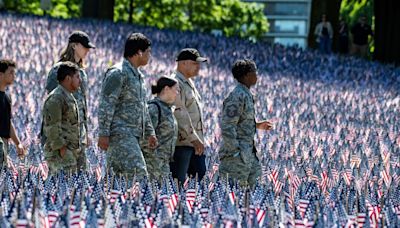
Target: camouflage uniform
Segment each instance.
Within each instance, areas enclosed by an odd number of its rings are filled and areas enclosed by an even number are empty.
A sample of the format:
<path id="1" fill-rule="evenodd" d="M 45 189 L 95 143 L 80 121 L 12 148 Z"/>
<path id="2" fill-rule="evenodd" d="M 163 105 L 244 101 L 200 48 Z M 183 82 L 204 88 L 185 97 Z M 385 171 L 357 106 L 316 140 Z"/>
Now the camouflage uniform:
<path id="1" fill-rule="evenodd" d="M 78 155 L 77 164 L 80 169 L 86 169 L 86 154 L 85 154 L 87 143 L 87 125 L 88 121 L 87 114 L 88 113 L 87 108 L 87 100 L 88 80 L 87 75 L 83 69 L 79 70 L 81 81 L 79 89 L 72 94 L 76 100 L 78 104 L 80 120 L 81 120 L 80 127 L 80 136 L 81 150 Z M 48 75 L 46 86 L 46 89 L 49 94 L 52 91 L 58 86 L 57 73 L 60 63 L 58 63 L 53 66 Z"/>
<path id="2" fill-rule="evenodd" d="M 44 147 L 44 151 L 45 159 L 48 163 L 50 172 L 55 173 L 59 170 L 75 170 L 78 168 L 77 163 L 78 156 L 80 155 L 80 122 L 78 106 L 77 102 L 72 94 L 60 85 L 50 93 L 45 101 L 43 108 L 44 135 L 46 136 L 46 139 Z M 63 146 L 66 146 L 66 153 L 64 157 L 61 157 L 60 150 Z"/>
<path id="3" fill-rule="evenodd" d="M 131 175 L 136 174 L 140 177 L 147 176 L 147 171 L 146 164 L 139 144 L 139 140 L 146 139 L 151 135 L 155 134 L 148 111 L 146 99 L 146 90 L 142 73 L 130 64 L 128 60 L 124 59 L 121 63 L 115 65 L 107 71 L 102 86 L 98 115 L 99 129 L 99 136 L 106 136 L 110 138 L 107 162 L 113 168 L 114 172 Z"/>
<path id="4" fill-rule="evenodd" d="M 240 180 L 239 181 L 243 184 L 255 185 L 256 180 L 261 174 L 261 167 L 258 159 L 256 155 L 256 151 L 254 145 L 254 138 L 256 131 L 255 113 L 253 96 L 250 91 L 245 85 L 238 83 L 234 90 L 232 91 L 224 101 L 223 106 L 221 128 L 222 132 L 223 144 L 219 152 L 221 161 L 220 170 L 221 175 L 225 175 L 228 173 L 231 178 Z"/>
<path id="5" fill-rule="evenodd" d="M 155 150 L 148 148 L 147 144 L 143 145 L 143 154 L 145 158 L 149 175 L 153 178 L 158 179 L 169 174 L 170 170 L 169 162 L 172 160 L 176 142 L 177 138 L 178 131 L 177 122 L 174 116 L 172 107 L 166 103 L 162 101 L 157 97 L 156 98 L 148 102 L 149 113 L 153 124 L 158 141 L 158 146 Z"/>

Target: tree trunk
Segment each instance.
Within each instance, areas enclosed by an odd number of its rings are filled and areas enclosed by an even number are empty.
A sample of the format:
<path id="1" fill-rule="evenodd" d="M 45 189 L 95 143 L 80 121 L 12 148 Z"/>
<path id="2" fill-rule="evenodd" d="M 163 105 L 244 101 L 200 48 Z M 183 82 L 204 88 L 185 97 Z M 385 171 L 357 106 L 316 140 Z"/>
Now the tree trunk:
<path id="1" fill-rule="evenodd" d="M 134 7 L 133 4 L 133 0 L 130 0 L 129 7 L 129 23 L 132 23 L 133 21 L 133 11 Z"/>
<path id="2" fill-rule="evenodd" d="M 115 0 L 84 0 L 82 10 L 82 16 L 86 18 L 90 18 L 103 19 L 113 20 L 114 14 L 114 8 Z"/>
<path id="3" fill-rule="evenodd" d="M 318 46 L 314 32 L 316 26 L 321 20 L 321 16 L 325 13 L 327 20 L 331 23 L 334 33 L 332 44 L 332 50 L 337 50 L 338 44 L 338 40 L 337 35 L 339 22 L 340 8 L 342 0 L 313 0 L 311 10 L 310 26 L 308 38 L 308 46 L 312 48 L 317 48 Z"/>
<path id="4" fill-rule="evenodd" d="M 398 14 L 400 10 L 400 2 L 397 0 L 388 0 L 382 1 L 378 0 L 374 2 L 375 25 L 374 38 L 375 46 L 374 55 L 374 59 L 386 63 L 395 63 L 396 65 L 400 65 L 400 24 L 398 18 L 399 18 Z"/>

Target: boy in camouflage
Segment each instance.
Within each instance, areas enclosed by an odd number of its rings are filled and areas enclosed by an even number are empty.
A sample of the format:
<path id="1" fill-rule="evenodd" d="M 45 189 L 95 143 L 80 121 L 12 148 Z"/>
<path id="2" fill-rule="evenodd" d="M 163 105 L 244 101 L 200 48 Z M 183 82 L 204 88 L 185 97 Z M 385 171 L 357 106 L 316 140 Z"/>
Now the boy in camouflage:
<path id="1" fill-rule="evenodd" d="M 147 65 L 151 56 L 151 42 L 147 37 L 140 33 L 132 33 L 125 42 L 124 60 L 108 69 L 102 85 L 98 112 L 99 132 L 98 146 L 102 149 L 107 151 L 107 162 L 116 174 L 125 174 L 131 177 L 136 174 L 140 179 L 148 175 L 146 165 L 139 142 L 146 139 L 150 148 L 155 148 L 158 144 L 148 111 L 144 76 L 138 68 Z"/>
<path id="2" fill-rule="evenodd" d="M 45 159 L 48 164 L 50 173 L 54 174 L 61 170 L 69 170 L 74 171 L 78 169 L 77 163 L 77 159 L 80 154 L 80 123 L 79 108 L 76 100 L 73 95 L 73 92 L 77 91 L 81 83 L 81 79 L 79 73 L 79 69 L 76 64 L 67 61 L 60 64 L 57 73 L 57 77 L 59 84 L 48 96 L 45 101 L 43 108 L 43 131 L 45 138 L 44 151 Z"/>
<path id="3" fill-rule="evenodd" d="M 268 121 L 256 122 L 255 115 L 254 100 L 250 88 L 256 84 L 257 80 L 257 69 L 255 63 L 251 60 L 245 59 L 243 60 L 238 60 L 233 64 L 232 71 L 233 76 L 238 82 L 235 88 L 223 102 L 221 129 L 222 133 L 223 143 L 219 153 L 221 162 L 220 169 L 220 174 L 223 176 L 228 174 L 231 179 L 235 180 L 239 180 L 242 185 L 248 184 L 251 186 L 255 184 L 257 179 L 261 174 L 261 167 L 258 159 L 256 155 L 256 150 L 254 144 L 254 137 L 256 133 L 256 129 L 267 130 L 272 129 L 272 124 Z"/>
<path id="4" fill-rule="evenodd" d="M 150 149 L 147 144 L 142 147 L 147 166 L 148 172 L 150 177 L 156 179 L 161 180 L 162 177 L 167 176 L 170 172 L 170 168 L 169 164 L 173 157 L 173 155 L 177 138 L 178 130 L 177 122 L 173 113 L 174 109 L 173 104 L 179 92 L 179 84 L 174 78 L 162 77 L 157 82 L 157 84 L 152 86 L 152 93 L 158 95 L 148 103 L 149 112 L 159 145 L 156 149 Z"/>

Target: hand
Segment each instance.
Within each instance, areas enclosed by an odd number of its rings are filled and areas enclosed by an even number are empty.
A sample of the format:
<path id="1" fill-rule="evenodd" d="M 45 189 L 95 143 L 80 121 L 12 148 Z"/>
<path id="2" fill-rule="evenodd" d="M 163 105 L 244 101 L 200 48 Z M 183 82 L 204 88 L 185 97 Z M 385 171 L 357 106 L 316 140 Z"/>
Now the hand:
<path id="1" fill-rule="evenodd" d="M 107 150 L 109 146 L 109 137 L 107 136 L 100 136 L 98 140 L 98 147 L 103 150 Z"/>
<path id="2" fill-rule="evenodd" d="M 66 146 L 63 146 L 60 150 L 60 155 L 63 159 L 66 153 Z"/>
<path id="3" fill-rule="evenodd" d="M 17 148 L 17 155 L 21 158 L 22 158 L 26 155 L 26 151 L 22 144 L 18 144 L 16 150 Z"/>
<path id="4" fill-rule="evenodd" d="M 148 144 L 150 149 L 156 149 L 158 145 L 158 141 L 156 137 L 157 136 L 152 135 L 150 136 L 149 136 L 148 140 Z"/>
<path id="5" fill-rule="evenodd" d="M 261 121 L 256 123 L 256 128 L 262 130 L 272 130 L 273 128 L 273 124 L 270 122 L 266 120 Z"/>
<path id="6" fill-rule="evenodd" d="M 203 154 L 204 152 L 204 145 L 200 140 L 196 140 L 191 142 L 193 145 L 195 149 L 195 155 L 199 155 L 199 156 Z"/>

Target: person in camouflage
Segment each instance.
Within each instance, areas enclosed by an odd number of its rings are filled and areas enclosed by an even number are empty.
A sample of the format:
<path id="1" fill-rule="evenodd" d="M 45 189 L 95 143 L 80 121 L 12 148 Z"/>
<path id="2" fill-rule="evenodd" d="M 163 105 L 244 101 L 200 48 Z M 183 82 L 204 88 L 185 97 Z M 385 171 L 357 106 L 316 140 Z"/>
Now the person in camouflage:
<path id="1" fill-rule="evenodd" d="M 179 84 L 174 78 L 162 77 L 158 79 L 157 84 L 152 86 L 152 94 L 158 94 L 155 98 L 148 102 L 149 112 L 152 122 L 159 144 L 156 149 L 150 149 L 147 144 L 142 147 L 148 171 L 150 177 L 156 179 L 161 180 L 162 177 L 167 176 L 170 172 L 170 168 L 169 164 L 173 157 L 178 131 L 177 122 L 173 113 L 174 109 L 173 104 L 179 91 Z"/>
<path id="2" fill-rule="evenodd" d="M 223 140 L 223 144 L 219 152 L 221 164 L 220 165 L 220 174 L 223 176 L 228 174 L 232 180 L 239 180 L 242 185 L 248 184 L 252 186 L 256 183 L 256 179 L 261 176 L 261 167 L 256 154 L 256 150 L 254 144 L 254 137 L 256 133 L 256 129 L 267 130 L 272 129 L 272 124 L 268 121 L 256 122 L 255 117 L 254 99 L 249 89 L 257 83 L 257 71 L 256 64 L 251 60 L 245 59 L 243 60 L 238 60 L 233 64 L 232 71 L 233 77 L 238 81 L 237 85 L 224 101 L 222 113 L 221 130 Z"/>
<path id="3" fill-rule="evenodd" d="M 59 67 L 62 63 L 66 61 L 70 61 L 76 63 L 80 67 L 79 72 L 81 79 L 81 84 L 78 90 L 73 93 L 74 98 L 77 100 L 78 104 L 79 112 L 81 120 L 80 126 L 81 146 L 81 150 L 79 154 L 77 162 L 80 169 L 86 169 L 86 157 L 85 153 L 88 142 L 88 118 L 87 101 L 88 79 L 86 72 L 84 70 L 84 61 L 90 49 L 95 48 L 95 46 L 91 43 L 87 34 L 81 31 L 74 31 L 69 37 L 68 45 L 62 52 L 58 63 L 55 64 L 51 69 L 48 74 L 47 80 L 46 87 L 47 92 L 49 93 L 55 89 L 58 85 L 57 76 L 57 72 Z"/>
<path id="4" fill-rule="evenodd" d="M 81 82 L 79 71 L 79 67 L 74 63 L 66 61 L 60 64 L 57 71 L 57 77 L 59 84 L 47 97 L 44 103 L 43 110 L 43 132 L 45 137 L 44 148 L 44 155 L 49 167 L 50 173 L 54 174 L 61 170 L 72 171 L 76 171 L 78 168 L 77 160 L 80 156 L 81 151 L 80 138 L 80 122 L 79 107 L 72 93 L 79 89 Z"/>
<path id="5" fill-rule="evenodd" d="M 11 120 L 12 118 L 12 110 L 11 112 L 12 104 L 11 99 L 9 95 L 5 92 L 7 87 L 14 83 L 15 77 L 15 73 L 16 63 L 13 61 L 4 59 L 0 59 L 0 171 L 3 166 L 7 164 L 7 158 L 9 146 L 8 143 L 11 139 L 15 144 L 18 156 L 23 157 L 26 153 L 25 149 L 21 143 L 19 138 L 16 132 L 14 125 Z"/>
<path id="6" fill-rule="evenodd" d="M 157 140 L 148 111 L 144 76 L 138 68 L 147 64 L 151 55 L 151 42 L 147 37 L 140 33 L 132 33 L 126 41 L 123 61 L 111 67 L 106 73 L 102 86 L 98 113 L 99 133 L 98 146 L 102 149 L 108 151 L 107 158 L 107 163 L 113 170 L 116 174 L 126 174 L 132 177 L 135 173 L 140 179 L 148 175 L 146 165 L 139 142 L 145 139 L 148 141 L 149 148 L 154 149 L 157 145 Z"/>

